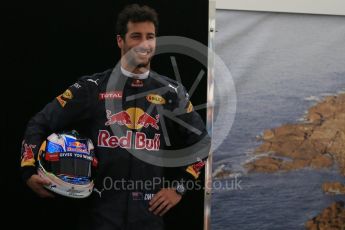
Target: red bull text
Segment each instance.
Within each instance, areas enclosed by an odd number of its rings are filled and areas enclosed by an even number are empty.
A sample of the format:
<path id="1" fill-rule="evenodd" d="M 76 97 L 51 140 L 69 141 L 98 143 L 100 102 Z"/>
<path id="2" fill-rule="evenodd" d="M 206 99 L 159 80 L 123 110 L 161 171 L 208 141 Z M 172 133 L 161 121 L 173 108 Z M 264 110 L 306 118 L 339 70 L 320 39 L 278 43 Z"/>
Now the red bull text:
<path id="1" fill-rule="evenodd" d="M 134 148 L 135 149 L 153 151 L 158 151 L 160 147 L 160 134 L 155 134 L 154 138 L 150 139 L 151 138 L 147 138 L 146 134 L 141 132 L 135 132 L 134 136 L 132 131 L 127 131 L 125 136 L 120 137 L 116 136 L 111 136 L 109 132 L 106 130 L 99 130 L 98 139 L 98 147 L 116 148 L 118 147 L 128 149 Z M 132 142 L 132 138 L 133 138 L 133 142 Z M 132 144 L 133 143 L 134 147 Z"/>

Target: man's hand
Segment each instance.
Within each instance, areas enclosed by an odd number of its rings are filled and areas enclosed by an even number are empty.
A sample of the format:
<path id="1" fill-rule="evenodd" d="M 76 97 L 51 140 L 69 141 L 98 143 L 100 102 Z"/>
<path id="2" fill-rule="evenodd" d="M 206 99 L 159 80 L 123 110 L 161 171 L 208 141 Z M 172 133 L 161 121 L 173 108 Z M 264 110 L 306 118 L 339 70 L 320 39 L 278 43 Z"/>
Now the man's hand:
<path id="1" fill-rule="evenodd" d="M 40 177 L 41 176 L 34 174 L 36 175 L 32 175 L 26 182 L 29 187 L 38 195 L 42 198 L 53 198 L 54 196 L 54 195 L 46 190 L 43 186 L 46 185 L 50 185 L 50 182 L 45 179 Z"/>
<path id="2" fill-rule="evenodd" d="M 158 215 L 163 216 L 164 214 L 178 203 L 179 203 L 182 197 L 182 196 L 176 193 L 174 189 L 168 188 L 169 189 L 165 188 L 159 191 L 152 199 L 149 204 L 150 206 L 149 211 L 153 211 L 155 215 Z"/>

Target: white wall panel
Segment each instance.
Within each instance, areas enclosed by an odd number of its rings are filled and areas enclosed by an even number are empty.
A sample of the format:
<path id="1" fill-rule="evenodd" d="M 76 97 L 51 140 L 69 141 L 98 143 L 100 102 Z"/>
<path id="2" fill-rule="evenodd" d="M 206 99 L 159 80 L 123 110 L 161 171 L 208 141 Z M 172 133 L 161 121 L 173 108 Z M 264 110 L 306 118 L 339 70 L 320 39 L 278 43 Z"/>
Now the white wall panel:
<path id="1" fill-rule="evenodd" d="M 216 8 L 219 9 L 244 10 L 255 11 L 262 11 L 285 12 L 299 13 L 322 14 L 341 15 L 345 15 L 345 0 L 216 0 Z"/>

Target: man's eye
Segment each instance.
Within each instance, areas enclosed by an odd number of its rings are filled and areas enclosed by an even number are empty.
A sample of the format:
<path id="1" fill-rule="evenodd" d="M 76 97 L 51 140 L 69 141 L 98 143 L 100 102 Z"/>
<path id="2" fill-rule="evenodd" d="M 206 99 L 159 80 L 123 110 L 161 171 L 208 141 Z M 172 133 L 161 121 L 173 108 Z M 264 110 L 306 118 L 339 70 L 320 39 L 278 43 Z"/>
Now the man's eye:
<path id="1" fill-rule="evenodd" d="M 146 39 L 151 40 L 155 39 L 155 36 L 150 36 Z"/>

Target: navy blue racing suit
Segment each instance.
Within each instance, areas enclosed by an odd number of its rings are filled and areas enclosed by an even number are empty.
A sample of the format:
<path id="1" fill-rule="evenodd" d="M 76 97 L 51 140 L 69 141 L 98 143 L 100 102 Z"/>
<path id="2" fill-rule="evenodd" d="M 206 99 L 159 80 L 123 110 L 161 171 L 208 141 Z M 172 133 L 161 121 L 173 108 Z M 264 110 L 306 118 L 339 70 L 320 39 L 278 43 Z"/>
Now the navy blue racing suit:
<path id="1" fill-rule="evenodd" d="M 175 179 L 197 179 L 204 162 L 196 159 L 195 162 L 180 167 L 172 168 L 159 166 L 144 160 L 156 154 L 168 154 L 163 150 L 175 150 L 191 146 L 203 140 L 205 145 L 211 144 L 202 119 L 194 109 L 183 86 L 167 77 L 158 74 L 151 70 L 147 78 L 139 79 L 125 76 L 118 67 L 110 70 L 81 78 L 64 92 L 47 105 L 29 121 L 23 140 L 21 165 L 23 178 L 25 181 L 32 175 L 36 173 L 38 149 L 47 136 L 54 132 L 62 132 L 74 127 L 75 123 L 82 122 L 86 135 L 95 143 L 95 151 L 98 161 L 98 167 L 95 173 L 95 192 L 87 199 L 89 203 L 85 211 L 82 229 L 146 229 L 155 230 L 164 229 L 163 219 L 149 211 L 149 202 L 156 193 L 164 186 L 162 180 L 167 170 L 176 170 Z M 148 188 L 142 185 L 133 187 L 133 183 L 155 180 L 155 185 Z"/>

